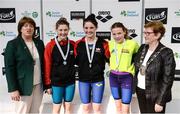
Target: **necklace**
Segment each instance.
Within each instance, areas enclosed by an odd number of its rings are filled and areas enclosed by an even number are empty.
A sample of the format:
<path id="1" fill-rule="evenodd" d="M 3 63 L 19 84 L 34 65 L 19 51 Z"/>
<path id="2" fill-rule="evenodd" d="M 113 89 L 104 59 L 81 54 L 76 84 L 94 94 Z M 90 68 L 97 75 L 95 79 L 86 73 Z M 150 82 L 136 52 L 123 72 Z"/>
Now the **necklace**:
<path id="1" fill-rule="evenodd" d="M 67 58 L 69 53 L 70 47 L 70 43 L 68 39 L 67 51 L 65 55 L 62 50 L 62 49 L 57 40 L 57 38 L 55 38 L 55 42 L 57 46 L 59 51 L 60 51 L 60 53 L 64 61 L 63 60 L 63 65 L 67 65 Z"/>
<path id="2" fill-rule="evenodd" d="M 139 70 L 141 74 L 141 75 L 145 76 L 145 73 L 148 65 L 159 55 L 162 50 L 166 48 L 167 47 L 163 47 L 159 49 L 160 50 L 156 52 L 151 58 L 151 59 L 148 60 L 146 64 L 146 66 L 142 65 L 144 58 L 145 58 L 146 48 L 144 47 L 141 54 L 140 60 L 139 64 L 140 62 L 140 66 Z"/>
<path id="3" fill-rule="evenodd" d="M 124 38 L 123 44 L 122 42 L 122 47 L 119 53 L 118 55 L 118 53 L 117 44 L 118 43 L 114 42 L 115 44 L 114 45 L 116 58 L 116 63 L 117 66 L 116 69 L 117 72 L 120 64 L 122 53 L 122 51 L 125 45 L 126 40 Z M 119 55 L 120 55 L 119 59 L 118 56 Z"/>
<path id="4" fill-rule="evenodd" d="M 92 47 L 92 51 L 90 56 L 90 51 L 89 51 L 87 39 L 85 38 L 86 51 L 87 53 L 89 64 L 90 69 L 92 67 L 92 63 L 94 55 L 96 43 L 97 42 L 97 38 L 95 38 L 92 44 L 93 46 Z"/>

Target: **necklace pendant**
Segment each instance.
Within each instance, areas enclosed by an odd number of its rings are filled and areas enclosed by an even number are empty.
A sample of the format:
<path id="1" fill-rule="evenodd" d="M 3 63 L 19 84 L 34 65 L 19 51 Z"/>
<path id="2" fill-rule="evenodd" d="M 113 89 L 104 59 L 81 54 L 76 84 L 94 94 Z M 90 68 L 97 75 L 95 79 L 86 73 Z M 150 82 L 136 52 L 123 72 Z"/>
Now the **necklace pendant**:
<path id="1" fill-rule="evenodd" d="M 89 65 L 90 69 L 92 66 L 91 62 Z"/>
<path id="2" fill-rule="evenodd" d="M 143 65 L 142 64 L 139 70 L 141 75 L 144 76 L 145 76 L 146 69 L 147 68 Z"/>
<path id="3" fill-rule="evenodd" d="M 63 65 L 67 65 L 67 61 L 64 60 L 63 63 Z"/>

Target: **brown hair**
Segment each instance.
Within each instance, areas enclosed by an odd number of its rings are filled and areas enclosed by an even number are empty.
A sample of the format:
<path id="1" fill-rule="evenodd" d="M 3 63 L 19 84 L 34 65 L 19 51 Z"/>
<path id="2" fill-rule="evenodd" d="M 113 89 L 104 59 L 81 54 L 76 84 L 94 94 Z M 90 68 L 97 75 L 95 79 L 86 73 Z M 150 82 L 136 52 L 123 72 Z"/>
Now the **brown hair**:
<path id="1" fill-rule="evenodd" d="M 152 28 L 152 29 L 155 34 L 160 33 L 161 35 L 159 39 L 160 41 L 161 39 L 164 35 L 166 30 L 165 31 L 165 27 L 164 27 L 162 22 L 158 21 L 152 21 L 154 22 L 150 22 L 144 25 L 144 28 Z"/>
<path id="2" fill-rule="evenodd" d="M 98 25 L 98 24 L 95 17 L 95 14 L 90 14 L 88 17 L 83 20 L 83 28 L 86 22 L 90 22 L 93 23 L 93 24 L 97 29 Z"/>
<path id="3" fill-rule="evenodd" d="M 62 17 L 56 22 L 56 29 L 57 29 L 59 25 L 67 25 L 68 29 L 69 27 L 69 23 L 66 18 Z"/>
<path id="4" fill-rule="evenodd" d="M 36 25 L 36 24 L 34 20 L 32 18 L 28 17 L 22 17 L 19 22 L 18 25 L 18 35 L 19 35 L 23 34 L 21 32 L 21 30 L 25 23 L 28 23 L 33 25 L 35 31 Z"/>
<path id="5" fill-rule="evenodd" d="M 128 37 L 128 30 L 123 24 L 119 22 L 115 22 L 111 27 L 111 32 L 112 30 L 112 29 L 117 28 L 122 28 L 122 29 L 125 33 L 125 39 L 129 38 Z"/>

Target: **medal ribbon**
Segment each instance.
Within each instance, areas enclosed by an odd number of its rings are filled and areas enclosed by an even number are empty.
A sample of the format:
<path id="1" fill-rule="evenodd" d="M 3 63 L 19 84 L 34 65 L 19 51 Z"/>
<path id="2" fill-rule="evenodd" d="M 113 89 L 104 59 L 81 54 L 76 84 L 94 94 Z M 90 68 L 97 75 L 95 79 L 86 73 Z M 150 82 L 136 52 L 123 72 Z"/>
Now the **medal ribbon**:
<path id="1" fill-rule="evenodd" d="M 88 46 L 87 39 L 85 38 L 86 51 L 87 53 L 89 63 L 92 64 L 93 59 L 94 55 L 95 49 L 97 38 L 94 39 L 93 46 L 91 54 L 91 55 L 90 57 L 90 52 Z"/>
<path id="2" fill-rule="evenodd" d="M 115 42 L 114 46 L 115 50 L 116 60 L 116 65 L 117 65 L 116 69 L 117 71 L 121 60 L 122 52 L 123 49 L 125 45 L 125 41 L 126 43 L 125 38 L 122 45 L 122 47 L 119 54 L 120 56 L 118 59 L 118 54 L 117 43 Z"/>
<path id="3" fill-rule="evenodd" d="M 66 55 L 65 56 L 60 45 L 58 42 L 57 38 L 55 38 L 55 42 L 58 48 L 58 50 L 59 50 L 62 57 L 65 62 L 67 58 L 69 53 L 70 47 L 70 43 L 68 39 L 67 38 L 68 42 Z"/>

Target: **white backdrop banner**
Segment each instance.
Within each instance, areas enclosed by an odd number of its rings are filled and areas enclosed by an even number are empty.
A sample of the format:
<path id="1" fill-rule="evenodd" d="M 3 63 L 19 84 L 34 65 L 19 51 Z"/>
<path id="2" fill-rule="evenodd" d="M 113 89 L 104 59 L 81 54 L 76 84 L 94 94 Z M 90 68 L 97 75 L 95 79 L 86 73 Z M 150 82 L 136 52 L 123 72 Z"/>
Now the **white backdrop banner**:
<path id="1" fill-rule="evenodd" d="M 146 22 L 148 18 L 150 20 L 148 21 L 155 20 L 159 20 L 163 22 L 166 28 L 166 32 L 164 37 L 162 38 L 161 42 L 172 49 L 174 53 L 176 62 L 176 69 L 179 70 L 180 70 L 180 48 L 177 47 L 180 47 L 180 12 L 180 7 L 179 0 L 165 0 L 167 1 L 161 0 L 145 0 L 145 20 Z"/>
<path id="2" fill-rule="evenodd" d="M 116 0 L 92 0 L 92 12 L 95 14 L 99 24 L 98 32 L 99 31 L 103 33 L 104 31 L 106 32 L 110 32 L 111 25 L 115 22 L 120 22 L 122 23 L 128 28 L 129 32 L 129 36 L 130 36 L 136 40 L 139 44 L 141 41 L 141 35 L 142 27 L 141 29 L 142 17 L 142 1 L 130 2 L 123 2 Z M 100 7 L 100 4 L 104 4 L 102 5 Z"/>
<path id="3" fill-rule="evenodd" d="M 83 20 L 88 14 L 89 16 L 90 8 L 90 1 L 88 0 L 68 0 L 43 0 L 43 33 L 45 45 L 48 41 L 56 36 L 55 27 L 55 25 L 59 18 L 63 17 L 67 18 L 68 22 L 70 22 L 70 31 L 69 38 L 75 41 L 83 37 L 84 36 L 83 27 Z"/>
<path id="4" fill-rule="evenodd" d="M 40 32 L 41 26 L 41 21 L 40 4 L 40 0 L 0 0 L 0 43 L 1 41 L 0 49 L 0 53 L 2 53 L 8 41 L 14 39 L 17 35 L 17 28 L 18 22 L 23 16 L 27 16 L 32 18 L 35 20 L 37 28 L 37 35 L 39 35 L 41 36 Z M 4 66 L 4 57 L 2 56 L 0 56 L 0 62 L 1 60 L 0 69 L 0 74 L 2 74 L 1 68 Z"/>

